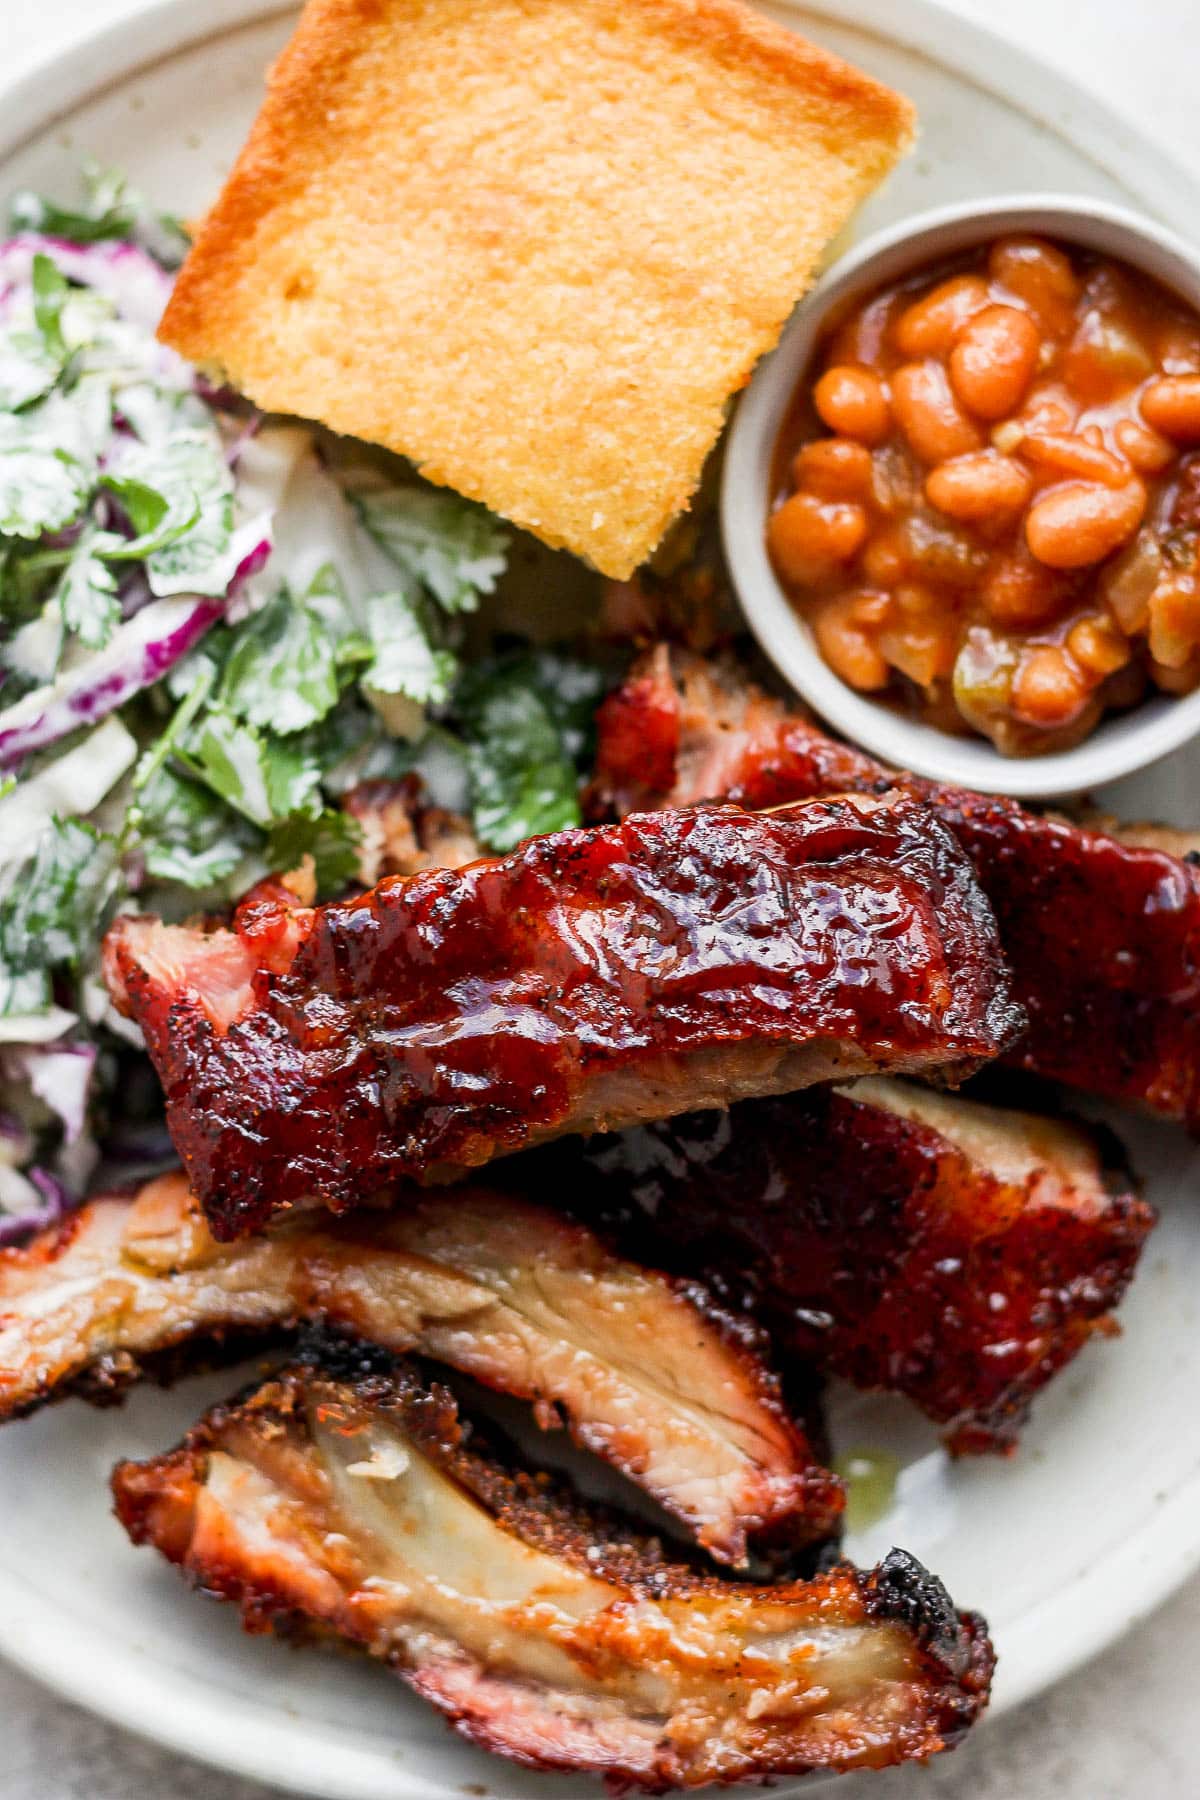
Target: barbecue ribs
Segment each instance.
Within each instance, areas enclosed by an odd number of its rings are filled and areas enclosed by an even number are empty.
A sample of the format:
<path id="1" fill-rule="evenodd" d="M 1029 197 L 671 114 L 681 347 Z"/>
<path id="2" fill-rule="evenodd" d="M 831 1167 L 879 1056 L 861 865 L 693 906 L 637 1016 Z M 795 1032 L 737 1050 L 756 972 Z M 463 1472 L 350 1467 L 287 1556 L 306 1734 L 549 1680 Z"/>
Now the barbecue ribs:
<path id="1" fill-rule="evenodd" d="M 808 720 L 746 682 L 733 668 L 660 646 L 645 657 L 601 708 L 598 771 L 591 798 L 594 812 L 727 799 L 748 807 L 769 807 L 842 791 L 872 793 L 898 787 L 931 805 L 965 848 L 994 907 L 1017 998 L 1029 1015 L 1029 1029 L 1012 1058 L 1032 1071 L 1109 1099 L 1135 1103 L 1200 1128 L 1200 868 L 1152 844 L 1142 827 L 1122 836 L 1031 813 L 1015 803 L 890 772 L 858 750 L 830 739 Z"/>
<path id="2" fill-rule="evenodd" d="M 582 1154 L 563 1144 L 533 1155 L 548 1193 L 568 1194 L 583 1215 L 602 1222 L 624 1247 L 678 1272 L 698 1276 L 735 1309 L 748 1311 L 768 1328 L 779 1358 L 799 1357 L 866 1388 L 903 1392 L 941 1425 L 955 1451 L 1010 1450 L 1033 1397 L 1093 1334 L 1115 1331 L 1112 1315 L 1130 1280 L 1154 1218 L 1152 1210 L 1114 1178 L 1110 1191 L 1095 1138 L 1079 1126 L 977 1103 L 890 1079 L 865 1079 L 849 1086 L 743 1103 L 724 1113 L 695 1114 L 598 1141 Z"/>
<path id="3" fill-rule="evenodd" d="M 171 1133 L 216 1236 L 226 1240 L 314 1199 L 342 1212 L 406 1177 L 440 1178 L 549 1137 L 616 1127 L 836 1077 L 906 1070 L 957 1081 L 1008 1044 L 1020 1028 L 990 911 L 953 836 L 915 800 L 886 796 L 832 799 L 760 816 L 733 808 L 661 813 L 532 840 L 505 858 L 385 880 L 359 900 L 314 909 L 267 896 L 240 909 L 234 930 L 168 926 L 149 916 L 118 919 L 106 939 L 106 973 L 116 1002 L 139 1022 L 164 1085 Z"/>
<path id="4" fill-rule="evenodd" d="M 205 1592 L 239 1603 L 247 1629 L 340 1639 L 384 1659 L 473 1742 L 536 1768 L 588 1770 L 650 1792 L 808 1770 L 876 1767 L 927 1756 L 956 1742 L 985 1706 L 993 1659 L 982 1620 L 955 1612 L 942 1587 L 908 1556 L 895 1551 L 868 1576 L 841 1565 L 817 1581 L 758 1588 L 705 1577 L 663 1560 L 656 1545 L 616 1531 L 541 1478 L 510 1472 L 468 1444 L 448 1393 L 423 1387 L 405 1367 L 340 1377 L 312 1366 L 292 1368 L 241 1402 L 215 1409 L 171 1455 L 117 1467 L 113 1480 L 118 1516 L 135 1543 L 152 1543 Z"/>
<path id="5" fill-rule="evenodd" d="M 149 1183 L 138 1196 L 98 1198 L 23 1250 L 0 1251 L 0 1420 L 70 1391 L 110 1397 L 171 1350 L 232 1336 L 236 1343 L 316 1319 L 396 1351 L 414 1350 L 449 1364 L 494 1389 L 534 1402 L 543 1425 L 568 1424 L 575 1439 L 634 1480 L 721 1561 L 744 1564 L 749 1538 L 780 1552 L 827 1536 L 836 1526 L 843 1496 L 837 1478 L 815 1464 L 745 1330 L 740 1335 L 695 1286 L 684 1287 L 609 1254 L 587 1229 L 520 1201 L 472 1188 L 421 1196 L 406 1211 L 331 1223 L 321 1214 L 300 1215 L 271 1234 L 224 1247 L 215 1243 L 180 1174 Z"/>

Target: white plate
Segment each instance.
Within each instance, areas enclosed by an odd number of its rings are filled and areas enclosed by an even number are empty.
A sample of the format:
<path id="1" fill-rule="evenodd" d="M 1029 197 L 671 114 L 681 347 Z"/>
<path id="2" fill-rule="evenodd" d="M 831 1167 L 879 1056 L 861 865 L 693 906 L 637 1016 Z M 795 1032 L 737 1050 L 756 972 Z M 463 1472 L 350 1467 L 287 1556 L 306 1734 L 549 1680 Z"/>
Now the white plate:
<path id="1" fill-rule="evenodd" d="M 535 1778 L 467 1749 L 384 1672 L 243 1638 L 232 1612 L 186 1596 L 175 1576 L 148 1553 L 134 1553 L 109 1515 L 105 1476 L 116 1456 L 161 1450 L 229 1383 L 229 1376 L 185 1384 L 171 1395 L 140 1392 L 122 1413 L 92 1413 L 72 1403 L 0 1434 L 0 1650 L 28 1671 L 109 1718 L 181 1751 L 241 1773 L 341 1800 L 441 1800 L 466 1793 L 506 1800 L 596 1798 L 591 1781 Z M 1163 1218 L 1125 1311 L 1125 1340 L 1089 1349 L 1043 1400 L 1016 1459 L 946 1465 L 932 1430 L 902 1405 L 840 1395 L 833 1420 L 839 1442 L 893 1448 L 906 1463 L 893 1513 L 849 1550 L 868 1561 L 897 1540 L 930 1562 L 961 1602 L 987 1612 L 1001 1656 L 992 1718 L 1099 1651 L 1165 1597 L 1200 1561 L 1200 1416 L 1195 1403 L 1200 1224 L 1194 1209 L 1200 1154 L 1173 1130 L 1121 1124 Z M 918 152 L 864 214 L 864 226 L 943 202 L 1010 189 L 1080 191 L 1147 205 L 1185 233 L 1200 226 L 1200 195 L 1192 178 L 1066 80 L 924 0 L 822 0 L 809 11 L 778 5 L 772 9 L 907 91 L 920 106 L 925 132 Z M 257 103 L 264 66 L 289 31 L 290 15 L 256 0 L 171 0 L 77 48 L 2 96 L 3 193 L 24 184 L 68 193 L 83 152 L 124 165 L 161 204 L 183 212 L 203 206 L 234 155 Z M 1115 809 L 1195 824 L 1200 758 L 1194 751 L 1159 766 L 1112 795 Z"/>

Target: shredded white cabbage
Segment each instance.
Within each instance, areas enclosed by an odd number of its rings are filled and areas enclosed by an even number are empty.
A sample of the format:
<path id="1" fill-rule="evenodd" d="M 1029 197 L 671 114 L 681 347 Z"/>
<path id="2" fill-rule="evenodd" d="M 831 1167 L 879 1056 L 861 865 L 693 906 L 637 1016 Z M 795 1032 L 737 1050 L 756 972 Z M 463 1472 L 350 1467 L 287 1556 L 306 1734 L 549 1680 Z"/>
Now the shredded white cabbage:
<path id="1" fill-rule="evenodd" d="M 0 801 L 0 893 L 6 886 L 48 818 L 88 815 L 100 803 L 132 767 L 139 753 L 136 741 L 119 718 L 111 715 L 79 744 L 18 785 Z"/>
<path id="2" fill-rule="evenodd" d="M 0 1045 L 38 1045 L 51 1043 L 62 1037 L 78 1023 L 78 1016 L 75 1012 L 53 1005 L 44 1011 L 36 1013 L 0 1015 Z"/>

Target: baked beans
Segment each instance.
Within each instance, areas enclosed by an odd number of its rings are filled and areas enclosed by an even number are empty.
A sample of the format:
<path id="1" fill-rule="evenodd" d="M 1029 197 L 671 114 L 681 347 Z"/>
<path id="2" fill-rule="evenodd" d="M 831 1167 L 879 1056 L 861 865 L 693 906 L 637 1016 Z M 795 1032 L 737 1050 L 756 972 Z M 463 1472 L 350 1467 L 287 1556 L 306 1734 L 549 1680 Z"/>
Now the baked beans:
<path id="1" fill-rule="evenodd" d="M 949 730 L 981 732 L 1007 754 L 1031 754 L 1077 743 L 1109 709 L 1129 707 L 1148 691 L 1183 693 L 1200 684 L 1200 317 L 1154 282 L 1118 262 L 1032 236 L 1012 236 L 880 291 L 830 329 L 779 438 L 768 544 L 776 570 L 830 665 L 847 683 Z"/>

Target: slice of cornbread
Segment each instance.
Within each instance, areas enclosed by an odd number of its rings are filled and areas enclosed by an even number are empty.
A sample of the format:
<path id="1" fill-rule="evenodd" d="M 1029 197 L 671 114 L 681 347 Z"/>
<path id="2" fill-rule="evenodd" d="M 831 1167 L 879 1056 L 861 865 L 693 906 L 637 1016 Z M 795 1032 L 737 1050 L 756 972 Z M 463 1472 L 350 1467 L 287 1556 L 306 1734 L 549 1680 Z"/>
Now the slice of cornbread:
<path id="1" fill-rule="evenodd" d="M 309 0 L 292 41 L 271 72 L 265 102 L 230 179 L 199 231 L 160 329 L 164 340 L 195 361 L 216 365 L 262 408 L 301 415 L 405 454 L 432 480 L 451 486 L 618 578 L 642 562 L 692 495 L 730 399 L 775 340 L 829 241 L 910 141 L 914 116 L 906 100 L 735 0 Z"/>

